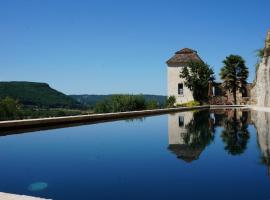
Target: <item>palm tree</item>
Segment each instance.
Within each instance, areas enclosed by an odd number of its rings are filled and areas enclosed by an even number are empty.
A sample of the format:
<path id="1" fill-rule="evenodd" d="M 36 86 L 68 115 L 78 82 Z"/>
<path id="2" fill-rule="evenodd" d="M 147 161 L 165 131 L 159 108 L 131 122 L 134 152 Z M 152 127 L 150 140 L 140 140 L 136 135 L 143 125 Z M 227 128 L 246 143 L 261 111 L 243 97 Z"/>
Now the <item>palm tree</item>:
<path id="1" fill-rule="evenodd" d="M 224 80 L 225 86 L 226 89 L 233 93 L 234 101 L 235 104 L 237 104 L 236 96 L 237 90 L 243 91 L 241 90 L 246 86 L 249 73 L 248 69 L 245 64 L 245 62 L 241 56 L 235 55 L 229 55 L 223 62 L 224 66 L 222 68 L 220 74 L 222 80 Z"/>

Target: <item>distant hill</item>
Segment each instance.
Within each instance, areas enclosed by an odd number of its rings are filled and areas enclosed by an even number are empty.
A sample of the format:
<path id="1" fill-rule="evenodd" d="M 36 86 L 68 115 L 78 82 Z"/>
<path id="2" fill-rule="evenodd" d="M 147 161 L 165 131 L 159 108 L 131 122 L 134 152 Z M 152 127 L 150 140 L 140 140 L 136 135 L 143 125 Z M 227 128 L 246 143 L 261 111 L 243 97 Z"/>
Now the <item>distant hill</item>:
<path id="1" fill-rule="evenodd" d="M 11 82 L 0 82 L 0 98 L 11 97 L 11 98 L 19 100 L 20 103 L 26 106 L 35 106 L 43 108 L 82 108 L 83 106 L 73 98 L 70 97 L 56 90 L 51 88 L 47 83 L 27 82 L 21 81 L 13 81 Z"/>
<path id="2" fill-rule="evenodd" d="M 112 95 L 68 95 L 73 98 L 82 104 L 86 106 L 94 107 L 96 104 L 96 103 L 105 99 L 109 99 Z M 142 95 L 145 97 L 146 101 L 155 100 L 161 105 L 164 105 L 166 101 L 166 96 L 158 95 L 150 95 L 144 94 L 146 95 Z"/>

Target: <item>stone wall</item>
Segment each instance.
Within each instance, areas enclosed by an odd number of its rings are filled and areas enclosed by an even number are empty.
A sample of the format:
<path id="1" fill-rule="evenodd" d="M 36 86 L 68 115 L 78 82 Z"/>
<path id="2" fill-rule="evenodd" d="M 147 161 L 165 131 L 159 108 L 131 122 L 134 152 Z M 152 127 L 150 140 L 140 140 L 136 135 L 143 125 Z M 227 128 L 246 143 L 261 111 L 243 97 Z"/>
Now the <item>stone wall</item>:
<path id="1" fill-rule="evenodd" d="M 214 84 L 215 90 L 215 96 L 211 97 L 209 101 L 210 104 L 215 105 L 232 105 L 234 104 L 234 100 L 233 93 L 228 91 L 225 87 L 224 83 L 216 83 Z M 245 87 L 243 91 L 237 90 L 236 96 L 237 104 L 239 105 L 243 105 L 250 104 L 251 100 L 251 89 L 253 86 L 253 84 L 248 83 Z"/>

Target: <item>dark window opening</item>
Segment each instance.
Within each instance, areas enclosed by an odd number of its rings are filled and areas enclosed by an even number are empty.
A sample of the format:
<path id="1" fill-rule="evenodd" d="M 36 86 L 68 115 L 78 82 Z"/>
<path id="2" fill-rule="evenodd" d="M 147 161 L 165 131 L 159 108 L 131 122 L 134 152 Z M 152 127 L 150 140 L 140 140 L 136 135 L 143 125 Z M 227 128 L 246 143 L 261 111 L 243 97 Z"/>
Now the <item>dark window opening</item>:
<path id="1" fill-rule="evenodd" d="M 178 93 L 179 95 L 183 95 L 183 85 L 184 84 L 180 83 L 178 85 Z"/>
<path id="2" fill-rule="evenodd" d="M 184 116 L 179 116 L 179 127 L 183 127 L 184 125 Z"/>
<path id="3" fill-rule="evenodd" d="M 242 97 L 248 97 L 247 90 L 246 88 L 242 88 Z"/>

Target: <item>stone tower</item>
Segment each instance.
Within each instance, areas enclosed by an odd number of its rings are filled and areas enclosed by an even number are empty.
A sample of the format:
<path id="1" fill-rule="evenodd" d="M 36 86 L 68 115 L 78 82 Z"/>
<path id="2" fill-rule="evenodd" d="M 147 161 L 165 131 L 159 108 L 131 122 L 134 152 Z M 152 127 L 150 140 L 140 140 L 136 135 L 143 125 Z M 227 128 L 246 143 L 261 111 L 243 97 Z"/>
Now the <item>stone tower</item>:
<path id="1" fill-rule="evenodd" d="M 167 91 L 168 97 L 171 96 L 175 96 L 176 98 L 176 104 L 186 103 L 194 100 L 193 95 L 191 90 L 185 86 L 185 81 L 184 79 L 179 77 L 180 73 L 181 72 L 183 67 L 187 65 L 192 61 L 197 62 L 203 62 L 202 60 L 197 53 L 197 51 L 187 48 L 185 48 L 181 50 L 176 52 L 174 56 L 172 57 L 166 62 L 168 66 L 167 69 Z"/>

